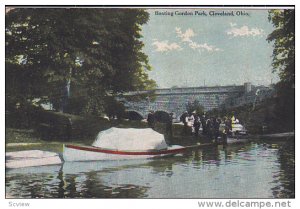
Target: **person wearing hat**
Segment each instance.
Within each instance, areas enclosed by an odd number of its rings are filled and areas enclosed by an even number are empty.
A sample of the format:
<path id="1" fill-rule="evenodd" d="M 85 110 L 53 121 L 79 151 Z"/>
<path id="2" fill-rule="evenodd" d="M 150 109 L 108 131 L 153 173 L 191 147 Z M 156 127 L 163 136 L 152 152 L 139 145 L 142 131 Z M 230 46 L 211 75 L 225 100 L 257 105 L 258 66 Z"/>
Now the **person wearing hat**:
<path id="1" fill-rule="evenodd" d="M 193 113 L 194 117 L 194 121 L 193 125 L 195 132 L 195 133 L 196 138 L 199 134 L 199 131 L 201 123 L 201 122 L 200 118 L 198 114 L 196 114 L 195 110 Z"/>
<path id="2" fill-rule="evenodd" d="M 201 118 L 200 117 L 202 128 L 202 134 L 205 135 L 207 134 L 206 123 L 206 116 L 204 112 Z"/>
<path id="3" fill-rule="evenodd" d="M 188 133 L 188 120 L 189 116 L 187 111 L 185 111 L 181 116 L 180 118 L 184 125 L 182 134 L 185 135 Z"/>

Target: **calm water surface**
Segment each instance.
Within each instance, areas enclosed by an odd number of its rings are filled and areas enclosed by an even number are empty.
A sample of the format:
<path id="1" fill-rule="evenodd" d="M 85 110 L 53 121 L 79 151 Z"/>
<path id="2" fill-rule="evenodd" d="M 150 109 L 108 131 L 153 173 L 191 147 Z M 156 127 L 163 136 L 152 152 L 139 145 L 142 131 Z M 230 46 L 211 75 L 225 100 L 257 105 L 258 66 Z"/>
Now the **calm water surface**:
<path id="1" fill-rule="evenodd" d="M 6 193 L 10 196 L 21 198 L 293 198 L 295 195 L 294 142 L 279 142 L 273 143 L 263 142 L 248 144 L 229 146 L 225 148 L 221 146 L 217 147 L 209 147 L 191 150 L 183 155 L 161 159 L 149 160 L 134 160 L 106 162 L 68 162 L 58 166 L 45 166 L 33 168 L 6 170 Z"/>

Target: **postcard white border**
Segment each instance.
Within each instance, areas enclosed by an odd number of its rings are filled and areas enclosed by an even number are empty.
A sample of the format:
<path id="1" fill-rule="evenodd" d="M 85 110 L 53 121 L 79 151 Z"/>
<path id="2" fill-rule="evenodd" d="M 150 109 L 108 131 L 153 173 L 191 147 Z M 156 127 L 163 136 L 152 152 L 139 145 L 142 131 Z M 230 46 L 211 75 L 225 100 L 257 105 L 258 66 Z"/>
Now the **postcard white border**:
<path id="1" fill-rule="evenodd" d="M 61 208 L 65 207 L 75 209 L 89 208 L 106 209 L 116 209 L 120 208 L 127 209 L 168 208 L 176 209 L 189 208 L 198 208 L 198 199 L 38 199 L 5 199 L 5 158 L 5 146 L 2 146 L 0 150 L 3 164 L 1 163 L 2 172 L 0 172 L 0 178 L 3 183 L 0 189 L 0 208 L 9 208 L 9 201 L 20 202 L 29 202 L 32 209 L 49 208 Z M 27 1 L 21 0 L 2 0 L 0 3 L 0 9 L 3 13 L 0 20 L 2 28 L 1 37 L 1 44 L 2 48 L 1 52 L 1 80 L 2 87 L 0 91 L 1 97 L 0 107 L 3 113 L 3 116 L 1 122 L 1 129 L 3 144 L 5 137 L 5 121 L 4 117 L 5 109 L 5 66 L 4 62 L 5 54 L 4 31 L 5 19 L 4 17 L 5 5 L 125 5 L 200 5 L 241 5 L 293 5 L 300 5 L 297 0 L 254 0 L 240 1 L 232 0 L 214 1 L 204 0 L 200 1 L 190 0 L 185 1 L 175 0 L 149 0 L 145 1 L 131 0 L 114 0 L 116 1 L 106 0 L 99 1 L 91 0 L 55 0 L 43 2 L 39 0 L 31 0 Z M 296 178 L 296 199 L 289 199 L 292 203 L 292 208 L 299 208 L 300 205 L 299 200 L 299 182 Z M 296 152 L 299 150 L 299 143 L 297 142 L 299 125 L 299 112 L 296 107 Z M 299 80 L 296 75 L 296 106 L 299 107 Z M 299 15 L 296 10 L 296 35 L 299 34 Z M 296 51 L 299 49 L 299 44 L 297 36 L 296 39 Z M 296 164 L 299 164 L 299 155 L 296 154 Z M 299 172 L 299 166 L 296 166 L 296 177 Z M 299 60 L 299 56 L 296 52 L 296 61 Z M 300 64 L 296 62 L 296 70 Z M 219 201 L 227 201 L 223 199 Z M 264 6 L 260 8 L 265 8 Z M 220 200 L 214 199 L 216 201 Z"/>

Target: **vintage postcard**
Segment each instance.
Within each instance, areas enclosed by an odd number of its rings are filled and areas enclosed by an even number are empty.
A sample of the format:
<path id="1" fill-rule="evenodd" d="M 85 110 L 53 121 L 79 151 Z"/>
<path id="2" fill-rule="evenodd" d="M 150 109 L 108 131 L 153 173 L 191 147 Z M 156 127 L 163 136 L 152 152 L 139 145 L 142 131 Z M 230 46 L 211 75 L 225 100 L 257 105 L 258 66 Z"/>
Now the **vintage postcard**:
<path id="1" fill-rule="evenodd" d="M 117 6 L 32 6 L 6 5 L 5 10 L 5 193 L 6 199 L 62 198 L 139 199 L 229 199 L 222 207 L 239 207 L 254 206 L 247 199 L 272 199 L 270 207 L 281 207 L 290 204 L 289 200 L 295 197 L 295 6 L 274 6 L 270 7 L 250 6 Z M 208 201 L 198 201 L 198 207 L 210 207 Z M 10 207 L 19 207 L 22 201 L 10 201 Z M 245 201 L 232 202 L 237 198 Z"/>

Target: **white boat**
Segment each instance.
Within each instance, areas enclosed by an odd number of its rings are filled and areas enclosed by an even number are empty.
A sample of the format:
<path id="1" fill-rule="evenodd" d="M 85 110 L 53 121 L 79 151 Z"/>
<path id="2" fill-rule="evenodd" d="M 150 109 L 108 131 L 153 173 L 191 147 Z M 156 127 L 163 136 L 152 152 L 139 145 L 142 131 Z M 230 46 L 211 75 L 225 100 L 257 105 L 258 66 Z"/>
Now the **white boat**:
<path id="1" fill-rule="evenodd" d="M 238 135 L 245 135 L 247 134 L 247 130 L 246 129 L 243 125 L 238 122 L 232 122 L 231 124 L 232 128 L 231 126 L 231 132 Z M 225 127 L 226 127 L 225 123 L 221 123 L 219 128 L 220 132 L 224 132 L 222 131 L 226 129 Z"/>
<path id="2" fill-rule="evenodd" d="M 64 161 L 88 161 L 111 160 L 145 159 L 152 158 L 162 157 L 184 152 L 188 148 L 178 145 L 168 146 L 166 143 L 163 135 L 149 128 L 145 129 L 134 129 L 110 128 L 110 129 L 100 132 L 92 146 L 71 145 L 71 144 L 64 145 L 63 156 Z"/>
<path id="3" fill-rule="evenodd" d="M 5 165 L 7 169 L 18 168 L 31 167 L 47 165 L 55 165 L 60 164 L 63 162 L 60 158 L 59 154 L 53 152 L 37 150 L 24 150 L 26 151 L 7 152 L 6 155 L 6 161 Z"/>
<path id="4" fill-rule="evenodd" d="M 232 132 L 238 134 L 243 135 L 247 134 L 247 131 L 244 126 L 237 122 L 233 123 L 232 124 Z"/>

